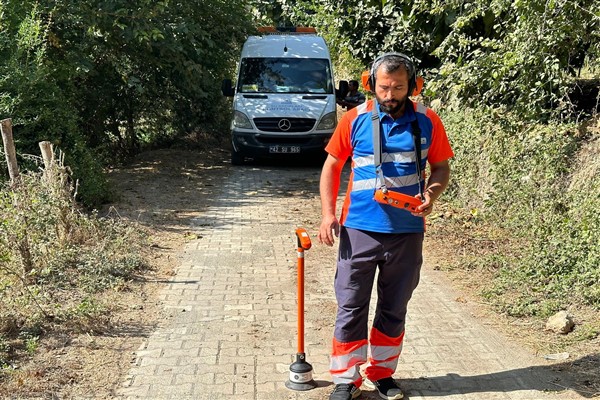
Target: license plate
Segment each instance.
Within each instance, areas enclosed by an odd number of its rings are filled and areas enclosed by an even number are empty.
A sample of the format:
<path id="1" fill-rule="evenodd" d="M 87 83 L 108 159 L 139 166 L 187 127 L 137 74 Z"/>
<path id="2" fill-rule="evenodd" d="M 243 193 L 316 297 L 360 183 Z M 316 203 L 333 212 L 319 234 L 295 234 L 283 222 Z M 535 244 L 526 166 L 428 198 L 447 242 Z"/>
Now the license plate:
<path id="1" fill-rule="evenodd" d="M 274 146 L 270 146 L 269 148 L 269 152 L 272 153 L 300 153 L 300 147 L 298 146 L 280 146 L 276 145 Z"/>

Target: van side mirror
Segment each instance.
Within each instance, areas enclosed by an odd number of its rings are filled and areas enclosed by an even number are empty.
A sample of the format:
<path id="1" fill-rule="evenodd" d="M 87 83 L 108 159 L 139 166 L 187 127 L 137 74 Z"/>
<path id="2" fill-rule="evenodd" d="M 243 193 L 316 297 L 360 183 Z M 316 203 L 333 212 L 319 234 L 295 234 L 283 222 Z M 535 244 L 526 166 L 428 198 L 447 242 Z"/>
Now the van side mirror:
<path id="1" fill-rule="evenodd" d="M 227 97 L 233 97 L 235 93 L 233 86 L 232 88 L 232 83 L 231 79 L 225 79 L 222 81 L 222 85 L 221 90 L 223 95 Z"/>
<path id="2" fill-rule="evenodd" d="M 344 80 L 340 80 L 338 85 L 338 89 L 336 89 L 336 98 L 342 100 L 345 98 L 349 90 L 348 82 Z"/>

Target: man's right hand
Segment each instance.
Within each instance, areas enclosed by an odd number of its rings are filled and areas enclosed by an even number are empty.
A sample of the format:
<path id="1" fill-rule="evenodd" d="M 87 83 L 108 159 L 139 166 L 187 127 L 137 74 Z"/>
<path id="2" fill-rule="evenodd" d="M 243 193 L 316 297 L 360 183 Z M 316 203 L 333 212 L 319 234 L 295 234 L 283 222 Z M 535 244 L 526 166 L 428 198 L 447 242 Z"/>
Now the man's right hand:
<path id="1" fill-rule="evenodd" d="M 322 220 L 319 231 L 317 237 L 320 243 L 329 246 L 333 246 L 334 242 L 335 242 L 334 237 L 339 237 L 339 222 L 335 216 L 328 217 L 324 217 Z"/>

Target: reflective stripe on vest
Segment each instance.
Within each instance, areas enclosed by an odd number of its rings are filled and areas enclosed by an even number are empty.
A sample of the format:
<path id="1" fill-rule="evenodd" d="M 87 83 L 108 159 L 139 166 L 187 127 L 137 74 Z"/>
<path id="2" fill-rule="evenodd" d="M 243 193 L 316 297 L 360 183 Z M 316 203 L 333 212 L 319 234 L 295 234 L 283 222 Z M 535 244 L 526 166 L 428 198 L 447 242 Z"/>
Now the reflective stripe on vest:
<path id="1" fill-rule="evenodd" d="M 416 103 L 417 107 L 416 108 L 416 112 L 426 115 L 427 110 L 427 106 L 426 108 L 425 105 L 419 102 Z"/>
<path id="2" fill-rule="evenodd" d="M 357 112 L 357 116 L 358 115 L 368 112 L 367 109 L 368 102 L 366 101 L 356 107 Z"/>
<path id="3" fill-rule="evenodd" d="M 418 184 L 417 175 L 413 174 L 408 176 L 390 177 L 385 176 L 385 184 L 387 188 L 400 188 L 414 185 Z M 352 187 L 352 192 L 363 190 L 374 190 L 376 183 L 376 178 L 373 179 L 355 180 Z"/>
<path id="4" fill-rule="evenodd" d="M 403 163 L 412 163 L 416 162 L 416 159 L 414 151 L 407 152 L 387 153 L 382 153 L 382 163 L 390 162 Z M 374 156 L 370 155 L 368 156 L 353 158 L 354 166 L 358 168 L 359 167 L 363 167 L 371 165 L 374 165 Z M 428 153 L 428 149 L 424 149 L 426 150 L 422 150 L 422 157 L 426 158 Z"/>

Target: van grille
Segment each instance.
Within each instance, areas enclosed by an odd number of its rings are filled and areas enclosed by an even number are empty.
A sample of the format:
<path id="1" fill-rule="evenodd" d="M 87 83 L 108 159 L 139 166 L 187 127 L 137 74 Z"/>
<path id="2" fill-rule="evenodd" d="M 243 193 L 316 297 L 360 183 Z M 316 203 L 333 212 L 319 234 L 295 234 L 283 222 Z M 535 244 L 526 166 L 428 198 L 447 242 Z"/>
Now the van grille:
<path id="1" fill-rule="evenodd" d="M 306 137 L 306 136 L 299 137 L 289 136 L 284 136 L 278 135 L 276 136 L 266 135 L 255 136 L 256 141 L 264 145 L 278 144 L 279 145 L 307 145 L 315 139 L 310 136 Z"/>
<path id="2" fill-rule="evenodd" d="M 257 128 L 262 131 L 273 132 L 307 132 L 313 129 L 316 122 L 316 119 L 304 118 L 255 118 L 254 122 Z M 281 126 L 286 126 L 285 120 L 289 121 L 290 128 L 282 131 Z"/>

